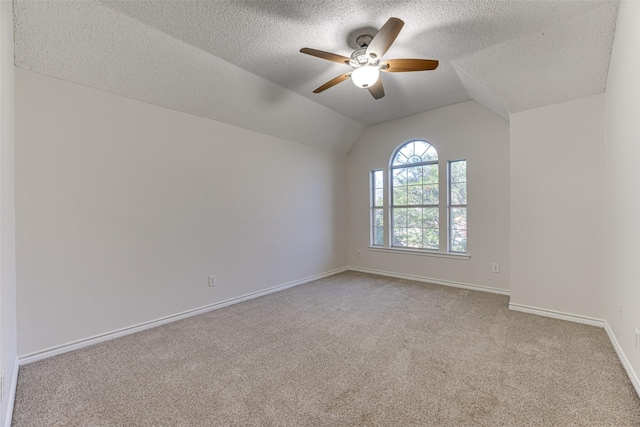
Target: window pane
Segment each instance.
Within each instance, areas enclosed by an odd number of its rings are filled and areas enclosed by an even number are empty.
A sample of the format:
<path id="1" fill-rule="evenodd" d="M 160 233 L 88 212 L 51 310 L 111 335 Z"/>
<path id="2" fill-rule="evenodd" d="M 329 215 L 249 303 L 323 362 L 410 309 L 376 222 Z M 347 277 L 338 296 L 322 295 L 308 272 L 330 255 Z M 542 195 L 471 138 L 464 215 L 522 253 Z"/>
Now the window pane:
<path id="1" fill-rule="evenodd" d="M 422 186 L 420 185 L 416 185 L 412 186 L 408 186 L 408 205 L 421 205 L 422 203 L 423 196 L 422 195 Z"/>
<path id="2" fill-rule="evenodd" d="M 425 141 L 414 141 L 414 153 L 421 158 L 421 162 L 427 160 L 423 157 L 425 153 L 431 146 L 430 144 Z"/>
<path id="3" fill-rule="evenodd" d="M 428 249 L 439 249 L 439 229 L 425 229 L 423 235 L 423 248 Z"/>
<path id="4" fill-rule="evenodd" d="M 450 205 L 467 205 L 467 198 L 466 200 L 467 193 L 467 183 L 451 183 L 451 188 Z"/>
<path id="5" fill-rule="evenodd" d="M 434 147 L 430 146 L 426 152 L 422 155 L 423 161 L 428 161 L 437 160 L 438 158 L 437 153 Z"/>
<path id="6" fill-rule="evenodd" d="M 407 162 L 408 164 L 413 163 L 418 163 L 422 162 L 422 158 L 416 155 L 412 155 L 414 156 L 409 157 Z"/>
<path id="7" fill-rule="evenodd" d="M 467 208 L 451 208 L 450 213 L 450 220 L 452 229 L 462 229 L 467 230 Z"/>
<path id="8" fill-rule="evenodd" d="M 454 252 L 467 252 L 467 230 L 452 230 L 451 233 L 450 250 Z"/>
<path id="9" fill-rule="evenodd" d="M 378 189 L 382 189 L 384 187 L 383 182 L 383 172 L 384 171 L 380 170 L 374 172 L 374 188 Z"/>
<path id="10" fill-rule="evenodd" d="M 453 183 L 466 182 L 466 163 L 465 159 L 460 161 L 455 161 L 450 163 L 450 182 Z"/>
<path id="11" fill-rule="evenodd" d="M 439 208 L 423 208 L 423 227 L 426 228 L 435 228 L 435 229 L 439 228 Z"/>
<path id="12" fill-rule="evenodd" d="M 394 228 L 399 227 L 403 227 L 403 228 L 407 226 L 407 209 L 405 208 L 394 208 L 393 211 L 393 226 Z"/>
<path id="13" fill-rule="evenodd" d="M 392 205 L 396 206 L 401 205 L 406 205 L 408 200 L 407 193 L 408 188 L 406 187 L 394 187 L 393 192 L 393 196 Z"/>
<path id="14" fill-rule="evenodd" d="M 382 227 L 384 224 L 383 210 L 381 209 L 375 209 L 374 212 L 374 226 L 377 227 Z"/>
<path id="15" fill-rule="evenodd" d="M 408 208 L 407 211 L 407 227 L 422 227 L 422 208 Z"/>
<path id="16" fill-rule="evenodd" d="M 425 185 L 423 188 L 423 204 L 428 205 L 438 205 L 439 199 L 439 191 L 437 185 Z"/>
<path id="17" fill-rule="evenodd" d="M 376 189 L 375 191 L 374 202 L 374 206 L 383 206 L 383 196 L 384 190 L 382 189 Z"/>
<path id="18" fill-rule="evenodd" d="M 375 227 L 374 230 L 374 239 L 373 244 L 376 245 L 382 246 L 383 244 L 383 227 Z"/>
<path id="19" fill-rule="evenodd" d="M 394 227 L 393 232 L 393 246 L 406 247 L 407 235 L 406 228 Z"/>
<path id="20" fill-rule="evenodd" d="M 456 252 L 467 252 L 467 208 L 451 208 L 450 216 L 450 224 L 451 228 L 450 233 L 450 250 Z"/>
<path id="21" fill-rule="evenodd" d="M 407 228 L 407 242 L 406 246 L 413 248 L 422 248 L 422 229 L 414 227 L 415 228 Z"/>
<path id="22" fill-rule="evenodd" d="M 407 156 L 402 153 L 403 152 L 398 152 L 394 158 L 393 163 L 393 165 L 402 165 L 407 163 Z"/>
<path id="23" fill-rule="evenodd" d="M 407 184 L 407 169 L 405 168 L 401 168 L 397 169 L 394 169 L 392 174 L 393 186 L 402 186 Z"/>
<path id="24" fill-rule="evenodd" d="M 422 184 L 422 167 L 418 166 L 413 166 L 415 167 L 410 167 L 406 169 L 407 171 L 407 184 L 409 185 Z"/>
<path id="25" fill-rule="evenodd" d="M 436 164 L 432 164 L 430 165 L 426 165 L 422 166 L 423 172 L 423 182 L 426 183 L 435 183 L 437 184 L 439 182 L 438 177 L 438 165 Z"/>
<path id="26" fill-rule="evenodd" d="M 414 144 L 413 142 L 409 142 L 402 147 L 400 151 L 405 156 L 408 158 L 415 155 Z"/>

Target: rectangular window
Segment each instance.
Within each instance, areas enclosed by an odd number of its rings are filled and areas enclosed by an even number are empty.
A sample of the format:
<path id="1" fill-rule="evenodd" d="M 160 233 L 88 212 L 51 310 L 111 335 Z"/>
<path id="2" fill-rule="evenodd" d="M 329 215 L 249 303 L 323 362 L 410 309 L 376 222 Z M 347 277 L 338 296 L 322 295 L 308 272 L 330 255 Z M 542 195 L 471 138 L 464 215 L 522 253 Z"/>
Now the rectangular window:
<path id="1" fill-rule="evenodd" d="M 448 182 L 449 186 L 448 205 L 449 233 L 449 240 L 448 244 L 450 252 L 467 253 L 467 188 L 466 165 L 466 160 L 457 160 L 448 162 Z"/>
<path id="2" fill-rule="evenodd" d="M 384 226 L 383 209 L 384 191 L 383 170 L 376 170 L 371 172 L 371 246 L 382 246 L 384 241 Z"/>
<path id="3" fill-rule="evenodd" d="M 392 178 L 391 209 L 393 229 L 391 246 L 409 248 L 439 250 L 439 208 L 438 167 L 437 160 L 418 163 L 417 165 L 405 165 L 391 167 Z"/>

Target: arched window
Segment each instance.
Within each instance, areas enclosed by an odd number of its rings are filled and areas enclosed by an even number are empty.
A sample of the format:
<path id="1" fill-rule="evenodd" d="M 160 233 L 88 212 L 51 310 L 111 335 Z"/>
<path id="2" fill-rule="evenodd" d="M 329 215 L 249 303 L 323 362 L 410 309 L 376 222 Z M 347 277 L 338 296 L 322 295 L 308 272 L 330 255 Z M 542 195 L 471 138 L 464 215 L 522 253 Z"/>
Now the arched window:
<path id="1" fill-rule="evenodd" d="M 390 246 L 397 247 L 439 250 L 439 186 L 438 155 L 436 149 L 426 141 L 416 140 L 403 144 L 393 153 L 390 167 L 391 187 L 391 233 Z"/>
<path id="2" fill-rule="evenodd" d="M 421 250 L 426 254 L 430 252 L 445 252 L 450 256 L 467 255 L 467 159 L 459 159 L 440 161 L 436 148 L 424 140 L 413 140 L 403 144 L 396 149 L 391 156 L 387 176 L 386 171 L 379 169 L 370 171 L 370 248 L 383 250 L 387 248 Z M 445 184 L 440 192 L 439 176 L 446 176 Z M 390 192 L 385 192 L 386 181 L 391 183 Z M 390 231 L 388 239 L 386 231 Z"/>

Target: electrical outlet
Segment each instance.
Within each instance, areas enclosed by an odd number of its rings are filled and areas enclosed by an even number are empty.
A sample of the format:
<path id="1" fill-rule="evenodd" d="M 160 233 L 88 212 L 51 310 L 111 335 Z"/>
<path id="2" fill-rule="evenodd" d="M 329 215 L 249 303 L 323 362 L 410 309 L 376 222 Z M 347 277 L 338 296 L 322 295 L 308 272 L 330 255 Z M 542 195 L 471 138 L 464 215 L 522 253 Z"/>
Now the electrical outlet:
<path id="1" fill-rule="evenodd" d="M 216 286 L 216 277 L 215 275 L 211 275 L 210 277 L 209 275 L 208 285 L 209 287 L 213 287 Z"/>
<path id="2" fill-rule="evenodd" d="M 636 328 L 635 331 L 635 348 L 638 350 L 640 350 L 640 330 Z"/>
<path id="3" fill-rule="evenodd" d="M 618 314 L 619 320 L 621 323 L 622 319 L 622 304 L 618 304 Z"/>
<path id="4" fill-rule="evenodd" d="M 361 257 L 361 250 L 357 250 L 357 256 L 360 257 Z"/>
<path id="5" fill-rule="evenodd" d="M 492 263 L 492 272 L 495 273 L 499 273 L 500 270 L 499 263 Z"/>

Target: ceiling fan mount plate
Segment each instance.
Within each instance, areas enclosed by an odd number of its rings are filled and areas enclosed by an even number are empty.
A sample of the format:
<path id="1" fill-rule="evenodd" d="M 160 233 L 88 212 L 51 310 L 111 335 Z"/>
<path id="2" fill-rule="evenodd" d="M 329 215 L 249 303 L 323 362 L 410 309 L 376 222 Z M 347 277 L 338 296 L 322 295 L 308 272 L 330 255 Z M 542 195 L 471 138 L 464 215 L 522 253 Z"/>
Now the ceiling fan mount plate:
<path id="1" fill-rule="evenodd" d="M 362 34 L 356 38 L 356 44 L 360 49 L 368 47 L 373 38 L 374 37 L 369 34 Z"/>

